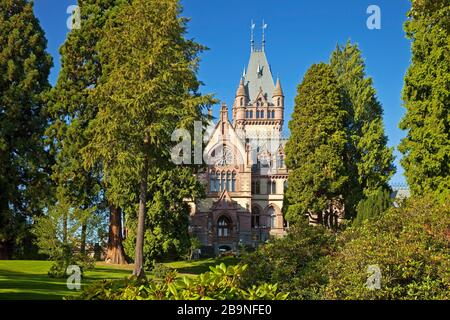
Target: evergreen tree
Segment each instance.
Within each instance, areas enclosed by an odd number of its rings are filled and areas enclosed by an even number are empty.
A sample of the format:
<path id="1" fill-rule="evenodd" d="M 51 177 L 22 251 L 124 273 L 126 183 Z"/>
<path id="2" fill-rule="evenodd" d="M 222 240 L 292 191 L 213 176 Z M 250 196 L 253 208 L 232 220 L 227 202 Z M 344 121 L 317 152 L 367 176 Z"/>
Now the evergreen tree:
<path id="1" fill-rule="evenodd" d="M 379 188 L 389 190 L 388 182 L 395 171 L 393 164 L 393 149 L 387 147 L 387 139 L 383 126 L 383 109 L 377 98 L 372 79 L 365 74 L 365 64 L 358 46 L 348 42 L 344 47 L 337 46 L 331 57 L 330 64 L 337 76 L 337 80 L 342 91 L 344 107 L 349 113 L 350 117 L 348 125 L 349 143 L 346 156 L 348 168 L 351 173 L 348 188 L 350 192 L 347 204 L 347 213 L 354 214 L 354 210 L 358 202 L 371 195 L 378 192 Z"/>
<path id="2" fill-rule="evenodd" d="M 10 258 L 14 251 L 14 247 L 18 248 L 23 240 L 28 237 L 29 218 L 41 214 L 46 202 L 46 198 L 49 193 L 48 174 L 49 158 L 44 149 L 42 141 L 46 120 L 42 112 L 43 102 L 42 93 L 49 89 L 48 76 L 53 61 L 46 51 L 46 39 L 37 19 L 33 14 L 33 2 L 25 0 L 0 0 L 0 258 Z"/>
<path id="3" fill-rule="evenodd" d="M 184 39 L 187 19 L 179 17 L 181 10 L 178 0 L 135 0 L 120 10 L 115 18 L 108 23 L 100 46 L 101 62 L 104 68 L 104 76 L 101 82 L 94 90 L 94 98 L 99 106 L 99 111 L 91 126 L 92 139 L 84 151 L 87 165 L 92 165 L 96 160 L 101 160 L 104 177 L 111 186 L 108 190 L 108 197 L 115 203 L 139 202 L 136 236 L 135 264 L 134 275 L 144 276 L 143 261 L 144 230 L 148 201 L 148 180 L 151 171 L 166 167 L 170 160 L 171 134 L 175 128 L 192 126 L 194 121 L 202 118 L 201 108 L 212 101 L 211 97 L 198 94 L 200 83 L 196 77 L 199 53 L 204 48 L 193 41 Z"/>
<path id="4" fill-rule="evenodd" d="M 108 204 L 101 191 L 108 186 L 102 183 L 98 165 L 85 170 L 80 150 L 87 145 L 89 139 L 86 132 L 90 122 L 95 118 L 98 109 L 96 102 L 89 99 L 93 88 L 95 88 L 102 74 L 102 66 L 100 62 L 96 46 L 102 36 L 102 30 L 108 17 L 113 13 L 120 1 L 116 0 L 81 0 L 78 2 L 80 13 L 80 28 L 72 29 L 60 51 L 62 66 L 56 86 L 51 90 L 49 105 L 47 110 L 51 117 L 51 124 L 47 131 L 52 150 L 56 159 L 56 163 L 53 168 L 53 179 L 57 185 L 58 202 L 70 204 L 77 211 L 84 210 L 86 215 L 80 215 L 81 245 L 81 251 L 85 252 L 87 228 L 89 217 L 97 205 L 102 211 L 110 209 L 110 228 L 107 256 L 107 260 L 113 263 L 125 263 L 125 258 L 121 238 L 121 211 L 113 203 Z"/>
<path id="5" fill-rule="evenodd" d="M 190 245 L 190 240 L 188 231 L 190 207 L 185 199 L 197 199 L 203 196 L 204 192 L 203 186 L 197 178 L 192 173 L 192 169 L 185 167 L 178 167 L 171 170 L 150 170 L 148 184 L 148 199 L 149 203 L 146 217 L 145 226 L 144 248 L 143 252 L 144 258 L 144 265 L 148 268 L 152 268 L 155 262 L 160 262 L 164 260 L 171 260 L 179 258 L 188 252 Z M 129 230 L 124 245 L 128 256 L 135 256 L 136 225 L 137 226 L 136 206 L 132 206 L 127 215 L 127 230 Z"/>
<path id="6" fill-rule="evenodd" d="M 412 7 L 409 13 L 409 19 L 405 24 L 405 29 L 407 36 L 412 42 L 412 62 L 405 77 L 403 92 L 403 97 L 406 113 L 400 124 L 400 128 L 407 131 L 407 135 L 398 148 L 405 155 L 401 161 L 409 185 L 413 194 L 421 194 L 433 192 L 448 201 L 450 194 L 450 123 L 450 46 L 450 3 L 446 0 L 423 0 L 421 1 L 412 1 Z"/>
<path id="7" fill-rule="evenodd" d="M 372 192 L 367 198 L 362 200 L 358 203 L 357 210 L 357 215 L 353 223 L 356 225 L 361 225 L 364 220 L 371 220 L 378 217 L 383 213 L 391 206 L 392 200 L 390 196 L 391 194 L 390 189 L 380 188 L 376 192 Z"/>
<path id="8" fill-rule="evenodd" d="M 342 108 L 342 100 L 336 77 L 331 67 L 323 63 L 311 66 L 298 88 L 293 116 L 289 124 L 291 135 L 286 145 L 286 163 L 290 172 L 286 198 L 288 206 L 285 218 L 293 223 L 306 214 L 317 217 L 318 222 L 334 228 L 337 223 L 337 212 L 342 205 L 342 196 L 345 200 L 345 186 L 348 181 L 344 156 L 348 142 L 346 128 L 348 114 L 346 110 Z"/>

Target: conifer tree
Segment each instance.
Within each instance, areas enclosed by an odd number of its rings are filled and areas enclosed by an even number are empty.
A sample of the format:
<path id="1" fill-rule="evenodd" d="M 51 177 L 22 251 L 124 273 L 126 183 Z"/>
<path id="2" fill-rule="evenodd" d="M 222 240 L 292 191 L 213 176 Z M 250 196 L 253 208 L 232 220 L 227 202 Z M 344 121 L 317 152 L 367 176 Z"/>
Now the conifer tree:
<path id="1" fill-rule="evenodd" d="M 171 134 L 175 128 L 192 126 L 194 121 L 202 118 L 202 107 L 208 104 L 212 101 L 210 96 L 203 96 L 198 93 L 200 83 L 196 77 L 199 53 L 204 48 L 193 41 L 184 39 L 187 19 L 179 17 L 181 10 L 178 0 L 134 0 L 120 10 L 115 18 L 108 23 L 100 46 L 101 62 L 104 68 L 104 76 L 101 82 L 94 90 L 94 98 L 99 106 L 99 111 L 91 126 L 92 138 L 84 151 L 88 166 L 100 159 L 102 165 L 104 177 L 112 187 L 108 189 L 108 196 L 116 203 L 134 202 L 139 204 L 136 235 L 135 266 L 133 274 L 137 276 L 144 276 L 143 259 L 143 252 L 145 221 L 148 204 L 148 183 L 150 170 L 166 167 L 170 160 Z"/>
<path id="2" fill-rule="evenodd" d="M 48 108 L 52 120 L 47 132 L 56 161 L 53 170 L 53 178 L 57 186 L 57 193 L 58 201 L 65 204 L 69 204 L 78 211 L 83 210 L 86 214 L 81 216 L 81 252 L 85 251 L 87 230 L 89 222 L 93 218 L 91 212 L 96 208 L 100 211 L 110 210 L 110 220 L 108 246 L 106 258 L 111 263 L 126 263 L 122 245 L 121 224 L 121 210 L 102 196 L 107 185 L 102 181 L 99 170 L 100 164 L 85 170 L 81 150 L 87 145 L 89 137 L 86 132 L 90 122 L 95 118 L 98 108 L 96 102 L 89 98 L 102 75 L 102 67 L 96 46 L 102 37 L 102 30 L 108 18 L 118 6 L 119 0 L 79 0 L 79 28 L 72 29 L 60 51 L 62 67 L 56 85 L 51 91 Z"/>
<path id="3" fill-rule="evenodd" d="M 404 154 L 401 163 L 405 170 L 405 174 L 412 193 L 417 195 L 432 192 L 447 201 L 450 196 L 450 75 L 450 3 L 446 0 L 414 0 L 409 14 L 409 18 L 404 27 L 408 38 L 412 41 L 412 61 L 404 80 L 403 99 L 406 113 L 400 124 L 401 129 L 406 130 L 407 134 L 399 146 L 399 150 Z"/>
<path id="4" fill-rule="evenodd" d="M 49 193 L 48 174 L 49 158 L 44 149 L 42 141 L 46 120 L 42 112 L 43 104 L 42 93 L 49 89 L 48 77 L 52 62 L 50 55 L 46 53 L 46 39 L 38 21 L 33 12 L 33 2 L 25 0 L 0 0 L 0 258 L 10 258 L 16 245 L 26 238 L 30 217 L 41 214 L 46 204 L 46 198 Z"/>
<path id="5" fill-rule="evenodd" d="M 382 107 L 376 96 L 376 92 L 371 78 L 365 75 L 365 64 L 360 50 L 357 45 L 348 42 L 344 47 L 337 46 L 331 57 L 330 64 L 337 76 L 337 80 L 342 92 L 344 105 L 343 106 L 349 113 L 348 131 L 349 137 L 349 144 L 347 148 L 347 166 L 351 174 L 348 186 L 349 193 L 347 201 L 347 214 L 354 215 L 355 206 L 362 200 L 377 192 L 380 188 L 386 190 L 390 189 L 388 182 L 395 171 L 393 164 L 393 149 L 387 147 L 387 138 L 384 131 L 383 122 L 383 112 Z"/>
<path id="6" fill-rule="evenodd" d="M 345 186 L 348 181 L 348 175 L 344 157 L 348 141 L 346 129 L 348 114 L 342 106 L 342 100 L 335 74 L 329 65 L 321 63 L 311 67 L 307 72 L 302 82 L 299 86 L 293 115 L 289 125 L 291 135 L 286 145 L 286 163 L 290 172 L 286 194 L 287 206 L 286 219 L 294 223 L 306 214 L 317 217 L 318 222 L 333 228 L 337 225 L 337 209 L 343 206 L 342 199 L 345 194 Z"/>

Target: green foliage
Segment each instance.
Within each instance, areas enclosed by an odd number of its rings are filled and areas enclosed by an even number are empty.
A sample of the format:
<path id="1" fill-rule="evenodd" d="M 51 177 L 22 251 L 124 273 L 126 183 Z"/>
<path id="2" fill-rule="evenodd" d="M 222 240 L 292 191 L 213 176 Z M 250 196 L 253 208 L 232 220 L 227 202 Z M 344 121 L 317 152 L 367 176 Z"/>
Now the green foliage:
<path id="1" fill-rule="evenodd" d="M 392 201 L 391 197 L 390 190 L 380 189 L 370 195 L 369 195 L 367 199 L 362 200 L 358 203 L 357 210 L 357 215 L 353 222 L 356 225 L 361 225 L 364 220 L 371 220 L 379 217 L 383 213 L 392 205 Z"/>
<path id="2" fill-rule="evenodd" d="M 54 263 L 48 273 L 50 277 L 66 277 L 66 270 L 69 265 L 78 265 L 85 268 L 91 268 L 93 261 L 87 257 L 87 255 L 80 252 L 80 237 L 78 236 L 82 221 L 88 226 L 87 233 L 94 232 L 99 222 L 94 219 L 91 211 L 74 210 L 67 203 L 59 203 L 50 208 L 48 214 L 37 218 L 33 227 L 32 231 L 36 238 L 37 245 L 42 253 L 47 255 Z M 88 220 L 80 219 L 81 214 L 91 218 Z"/>
<path id="3" fill-rule="evenodd" d="M 192 173 L 190 168 L 177 167 L 172 170 L 161 170 L 153 172 L 149 177 L 148 192 L 149 201 L 147 207 L 144 242 L 144 264 L 147 269 L 151 269 L 155 260 L 160 261 L 177 258 L 189 252 L 191 244 L 188 231 L 190 207 L 185 200 L 189 198 L 198 198 L 202 196 L 204 192 L 203 186 Z M 127 238 L 124 242 L 125 251 L 128 256 L 133 257 L 135 253 L 136 229 L 136 207 L 133 206 L 127 213 L 126 224 L 129 231 Z"/>
<path id="4" fill-rule="evenodd" d="M 244 256 L 242 263 L 248 265 L 248 269 L 243 273 L 242 283 L 246 286 L 259 285 L 265 283 L 277 284 L 281 292 L 290 292 L 289 297 L 293 299 L 315 299 L 319 298 L 320 287 L 326 283 L 326 278 L 323 271 L 323 258 L 334 251 L 334 235 L 323 227 L 319 226 L 310 226 L 305 222 L 301 222 L 290 228 L 287 235 L 283 238 L 279 239 L 275 239 L 260 248 L 255 252 Z"/>
<path id="5" fill-rule="evenodd" d="M 407 131 L 407 135 L 399 145 L 399 149 L 404 155 L 401 162 L 405 170 L 405 174 L 412 193 L 417 195 L 435 192 L 446 202 L 450 196 L 450 123 L 449 107 L 450 102 L 450 6 L 447 0 L 425 0 L 421 1 L 413 1 L 409 16 L 404 28 L 408 37 L 412 42 L 412 61 L 404 80 L 403 99 L 406 113 L 400 124 L 400 128 Z"/>
<path id="6" fill-rule="evenodd" d="M 291 135 L 286 145 L 286 163 L 290 171 L 288 187 L 285 194 L 286 198 L 287 209 L 285 217 L 289 222 L 295 222 L 310 212 L 320 215 L 324 209 L 329 208 L 331 201 L 344 194 L 344 187 L 348 180 L 348 176 L 344 159 L 345 147 L 347 143 L 347 135 L 345 124 L 348 114 L 342 107 L 342 99 L 334 72 L 329 65 L 323 63 L 310 67 L 298 89 L 298 94 L 295 100 L 295 108 L 289 126 Z"/>
<path id="7" fill-rule="evenodd" d="M 29 223 L 32 217 L 42 214 L 50 188 L 48 176 L 50 161 L 42 142 L 46 119 L 42 112 L 43 106 L 42 94 L 49 89 L 48 77 L 52 62 L 50 55 L 46 53 L 46 40 L 43 32 L 33 12 L 33 3 L 25 0 L 12 1 L 8 0 L 0 0 L 0 258 L 10 258 L 22 246 L 30 240 Z"/>
<path id="8" fill-rule="evenodd" d="M 111 281 L 107 281 L 99 282 L 83 290 L 80 298 L 90 300 L 98 299 L 103 300 L 244 300 L 285 300 L 289 294 L 279 292 L 276 285 L 264 284 L 246 289 L 240 286 L 240 278 L 242 274 L 248 267 L 244 265 L 232 266 L 226 267 L 223 263 L 214 267 L 210 267 L 211 271 L 201 274 L 197 277 L 193 278 L 185 277 L 181 278 L 170 274 L 160 281 L 131 278 L 123 282 Z"/>
<path id="9" fill-rule="evenodd" d="M 439 204 L 434 197 L 429 196 L 417 199 L 412 198 L 407 200 L 401 208 L 391 208 L 377 219 L 363 221 L 361 226 L 349 228 L 339 236 L 340 248 L 337 253 L 327 258 L 325 271 L 329 281 L 324 291 L 324 298 L 331 299 L 450 299 L 450 293 L 450 207 L 449 203 Z M 371 290 L 365 285 L 369 275 L 367 269 L 369 265 L 377 265 L 381 271 L 381 288 L 377 290 Z"/>
<path id="10" fill-rule="evenodd" d="M 349 116 L 347 125 L 348 141 L 346 156 L 348 170 L 350 177 L 345 198 L 346 202 L 346 216 L 354 216 L 356 206 L 358 202 L 376 192 L 380 188 L 389 189 L 388 182 L 396 170 L 393 164 L 393 148 L 387 148 L 387 139 L 383 126 L 383 112 L 382 107 L 376 96 L 376 91 L 373 85 L 372 78 L 365 76 L 365 64 L 360 50 L 356 44 L 351 44 L 349 40 L 345 46 L 337 46 L 330 59 L 330 64 L 334 71 L 343 96 L 343 108 L 348 111 Z"/>

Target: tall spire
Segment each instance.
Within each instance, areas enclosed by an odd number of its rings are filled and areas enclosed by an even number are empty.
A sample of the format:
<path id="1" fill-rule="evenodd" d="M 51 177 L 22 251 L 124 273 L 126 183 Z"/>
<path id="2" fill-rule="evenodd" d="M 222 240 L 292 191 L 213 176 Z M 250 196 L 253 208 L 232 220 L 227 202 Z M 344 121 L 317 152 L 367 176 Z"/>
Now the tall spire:
<path id="1" fill-rule="evenodd" d="M 263 18 L 262 29 L 262 51 L 266 50 L 265 49 L 265 29 L 267 28 L 267 24 L 265 22 Z"/>
<path id="2" fill-rule="evenodd" d="M 255 51 L 254 50 L 254 36 L 255 22 L 254 24 L 253 20 L 251 20 L 251 52 Z"/>

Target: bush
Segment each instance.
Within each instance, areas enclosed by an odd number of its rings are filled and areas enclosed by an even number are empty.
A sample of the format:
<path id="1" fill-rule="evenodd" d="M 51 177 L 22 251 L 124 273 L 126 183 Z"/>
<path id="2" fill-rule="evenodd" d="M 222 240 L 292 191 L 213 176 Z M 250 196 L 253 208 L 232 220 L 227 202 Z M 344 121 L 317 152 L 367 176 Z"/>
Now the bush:
<path id="1" fill-rule="evenodd" d="M 227 267 L 222 263 L 220 266 L 210 267 L 210 271 L 193 278 L 174 276 L 176 277 L 168 276 L 161 280 L 155 279 L 150 280 L 144 279 L 130 278 L 123 281 L 103 281 L 95 283 L 83 290 L 80 298 L 88 300 L 197 300 L 211 300 L 209 299 L 221 300 L 285 300 L 289 294 L 279 292 L 277 285 L 265 284 L 248 288 L 242 287 L 240 281 L 242 274 L 248 267 L 244 265 L 232 266 Z"/>
<path id="2" fill-rule="evenodd" d="M 248 286 L 259 285 L 265 283 L 277 284 L 282 292 L 290 292 L 289 297 L 293 299 L 313 299 L 318 298 L 319 287 L 325 283 L 324 275 L 322 270 L 322 262 L 323 258 L 334 250 L 334 234 L 320 226 L 311 226 L 304 222 L 299 222 L 290 228 L 286 237 L 278 239 L 274 239 L 267 244 L 261 247 L 255 252 L 244 256 L 242 263 L 246 264 L 250 267 L 243 274 L 242 282 L 244 286 Z"/>
<path id="3" fill-rule="evenodd" d="M 341 249 L 327 260 L 326 270 L 328 283 L 324 290 L 324 298 L 331 299 L 450 299 L 450 203 L 439 204 L 431 196 L 415 199 L 409 199 L 399 208 L 391 208 L 377 220 L 367 220 L 363 222 L 361 227 L 353 227 L 348 229 L 340 235 L 339 240 Z M 370 290 L 366 284 L 369 276 L 368 269 L 369 265 L 375 265 L 381 270 L 381 288 L 377 290 Z"/>

